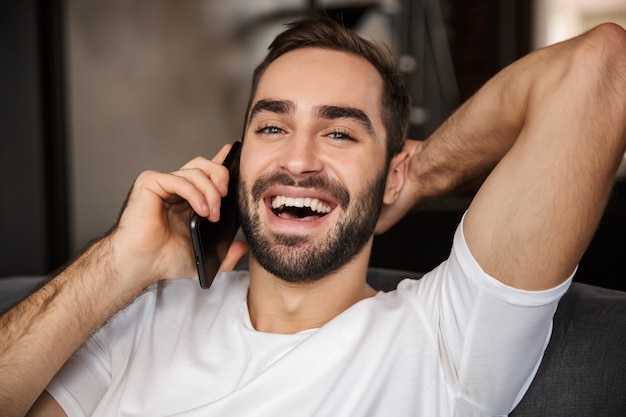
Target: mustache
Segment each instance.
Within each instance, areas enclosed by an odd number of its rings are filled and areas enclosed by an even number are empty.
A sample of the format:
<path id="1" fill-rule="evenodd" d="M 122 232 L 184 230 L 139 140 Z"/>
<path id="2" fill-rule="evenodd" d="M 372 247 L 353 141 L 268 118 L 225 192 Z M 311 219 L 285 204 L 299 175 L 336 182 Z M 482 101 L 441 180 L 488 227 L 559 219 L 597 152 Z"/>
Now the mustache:
<path id="1" fill-rule="evenodd" d="M 348 207 L 350 200 L 350 193 L 344 186 L 337 181 L 332 180 L 324 175 L 313 175 L 301 179 L 297 179 L 285 173 L 274 173 L 263 175 L 254 182 L 252 189 L 252 196 L 254 200 L 260 199 L 262 194 L 268 189 L 273 186 L 279 185 L 313 189 L 324 192 L 332 197 L 344 210 Z"/>

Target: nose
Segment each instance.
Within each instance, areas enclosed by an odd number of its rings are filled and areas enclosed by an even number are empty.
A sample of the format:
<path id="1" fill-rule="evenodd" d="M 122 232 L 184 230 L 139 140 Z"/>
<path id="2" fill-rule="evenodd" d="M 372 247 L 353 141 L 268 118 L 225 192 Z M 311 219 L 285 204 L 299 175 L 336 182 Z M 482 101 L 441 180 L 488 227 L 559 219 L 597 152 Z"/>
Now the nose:
<path id="1" fill-rule="evenodd" d="M 321 172 L 323 165 L 320 152 L 320 145 L 315 137 L 303 134 L 299 134 L 290 138 L 285 144 L 281 154 L 280 163 L 280 168 L 287 171 L 294 176 L 304 176 Z"/>

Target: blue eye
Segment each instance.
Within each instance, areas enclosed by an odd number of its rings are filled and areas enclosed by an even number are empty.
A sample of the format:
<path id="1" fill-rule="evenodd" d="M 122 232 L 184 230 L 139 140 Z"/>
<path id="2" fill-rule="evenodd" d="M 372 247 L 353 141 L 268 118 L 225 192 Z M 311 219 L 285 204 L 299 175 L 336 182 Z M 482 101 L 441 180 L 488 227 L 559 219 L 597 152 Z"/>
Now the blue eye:
<path id="1" fill-rule="evenodd" d="M 328 136 L 333 139 L 342 140 L 353 140 L 353 139 L 347 132 L 339 130 L 338 130 L 331 132 Z"/>
<path id="2" fill-rule="evenodd" d="M 268 125 L 260 128 L 256 130 L 257 135 L 258 134 L 262 134 L 273 135 L 284 133 L 282 129 L 278 127 L 270 125 Z"/>

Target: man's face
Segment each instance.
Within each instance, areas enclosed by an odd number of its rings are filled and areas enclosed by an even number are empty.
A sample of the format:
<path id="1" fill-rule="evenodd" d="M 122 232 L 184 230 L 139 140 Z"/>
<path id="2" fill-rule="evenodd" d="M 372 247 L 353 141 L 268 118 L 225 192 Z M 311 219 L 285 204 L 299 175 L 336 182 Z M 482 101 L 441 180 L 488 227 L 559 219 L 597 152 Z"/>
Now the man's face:
<path id="1" fill-rule="evenodd" d="M 241 173 L 240 202 L 242 226 L 255 259 L 270 273 L 291 282 L 313 281 L 335 271 L 348 262 L 369 242 L 380 211 L 386 178 L 386 140 L 380 110 L 382 80 L 374 67 L 364 59 L 340 52 L 314 48 L 304 48 L 287 53 L 272 63 L 261 78 L 252 104 L 241 157 Z"/>

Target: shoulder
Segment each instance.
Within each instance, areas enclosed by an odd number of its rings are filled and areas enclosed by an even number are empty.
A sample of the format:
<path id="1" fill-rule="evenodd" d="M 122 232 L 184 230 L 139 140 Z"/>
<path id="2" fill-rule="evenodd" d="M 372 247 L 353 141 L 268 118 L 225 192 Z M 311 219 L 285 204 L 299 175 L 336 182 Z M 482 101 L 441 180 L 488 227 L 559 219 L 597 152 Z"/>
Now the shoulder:
<path id="1" fill-rule="evenodd" d="M 129 329 L 144 326 L 148 323 L 159 322 L 174 322 L 183 320 L 196 314 L 210 314 L 229 304 L 234 304 L 246 296 L 249 280 L 248 271 L 229 271 L 217 275 L 210 289 L 202 289 L 199 285 L 196 277 L 170 281 L 162 281 L 150 287 L 133 302 L 109 320 L 106 327 L 112 332 L 120 328 Z"/>

